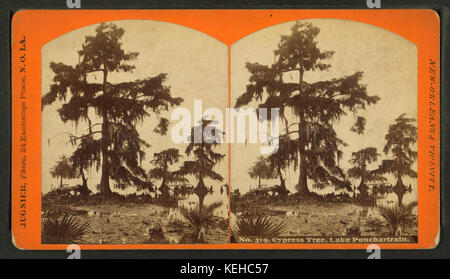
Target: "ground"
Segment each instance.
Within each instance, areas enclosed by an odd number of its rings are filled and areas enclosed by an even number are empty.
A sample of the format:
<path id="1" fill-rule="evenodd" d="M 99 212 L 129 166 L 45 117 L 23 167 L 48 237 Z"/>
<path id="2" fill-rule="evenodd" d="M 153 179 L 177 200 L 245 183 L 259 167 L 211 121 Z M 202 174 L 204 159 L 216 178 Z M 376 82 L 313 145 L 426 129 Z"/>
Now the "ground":
<path id="1" fill-rule="evenodd" d="M 286 225 L 286 232 L 284 236 L 388 236 L 392 236 L 392 230 L 377 212 L 376 208 L 365 207 L 350 203 L 334 203 L 314 202 L 312 203 L 303 203 L 295 205 L 269 204 L 263 207 L 255 208 L 256 211 L 263 212 L 276 222 L 284 222 Z M 403 229 L 402 235 L 413 236 L 417 236 L 417 218 L 413 217 Z M 241 212 L 237 212 L 231 215 L 231 226 L 234 227 L 238 216 L 242 214 Z"/>
<path id="2" fill-rule="evenodd" d="M 193 228 L 181 215 L 177 209 L 165 207 L 159 205 L 147 203 L 121 203 L 89 205 L 52 205 L 51 210 L 55 210 L 57 207 L 60 211 L 76 216 L 82 221 L 90 223 L 90 229 L 88 233 L 84 235 L 80 244 L 164 244 L 170 243 L 175 244 L 182 242 L 187 243 L 192 243 L 190 235 L 194 232 Z M 220 217 L 216 217 L 208 225 L 205 242 L 217 244 L 228 243 L 228 220 Z M 151 232 L 158 228 L 162 229 L 163 237 L 152 237 Z M 43 207 L 43 214 L 51 208 Z"/>
<path id="3" fill-rule="evenodd" d="M 87 201 L 77 202 L 63 199 L 49 198 L 43 198 L 42 209 L 42 217 L 48 216 L 51 212 L 58 212 L 75 216 L 82 222 L 89 223 L 89 231 L 84 235 L 80 244 L 177 244 L 197 243 L 193 237 L 194 227 L 185 219 L 177 208 L 172 206 L 164 206 L 150 202 L 127 201 L 123 198 L 113 201 L 91 198 Z M 327 202 L 310 199 L 298 201 L 293 196 L 289 201 L 257 197 L 240 201 L 234 204 L 232 199 L 231 227 L 233 232 L 238 217 L 254 212 L 269 216 L 272 221 L 285 224 L 285 231 L 281 236 L 374 236 L 380 237 L 393 235 L 392 229 L 379 214 L 377 209 L 373 207 L 362 206 L 351 202 Z M 221 244 L 228 243 L 229 235 L 228 219 L 215 216 L 208 224 L 206 229 L 205 242 L 212 244 Z M 401 235 L 417 237 L 417 208 L 412 215 L 402 227 Z"/>

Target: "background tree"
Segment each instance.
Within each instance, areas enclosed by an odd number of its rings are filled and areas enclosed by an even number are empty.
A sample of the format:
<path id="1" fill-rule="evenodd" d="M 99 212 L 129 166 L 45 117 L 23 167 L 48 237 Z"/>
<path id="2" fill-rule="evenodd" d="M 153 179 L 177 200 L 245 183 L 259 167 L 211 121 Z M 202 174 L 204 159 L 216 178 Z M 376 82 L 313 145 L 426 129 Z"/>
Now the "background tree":
<path id="1" fill-rule="evenodd" d="M 351 75 L 313 83 L 307 83 L 304 79 L 306 73 L 313 71 L 326 71 L 331 65 L 322 62 L 332 57 L 334 51 L 321 51 L 317 46 L 316 38 L 321 30 L 309 23 L 298 22 L 293 25 L 290 36 L 282 36 L 277 48 L 274 52 L 276 61 L 270 66 L 262 65 L 258 63 L 247 63 L 246 66 L 251 74 L 246 90 L 237 100 L 235 106 L 239 107 L 247 105 L 253 100 L 260 102 L 259 108 L 280 108 L 280 117 L 286 121 L 286 133 L 280 137 L 296 136 L 297 157 L 299 170 L 299 178 L 297 187 L 300 194 L 305 195 L 309 193 L 307 182 L 308 177 L 313 180 L 326 179 L 333 183 L 337 181 L 342 181 L 343 172 L 338 166 L 338 161 L 342 155 L 340 148 L 344 143 L 337 136 L 332 124 L 349 111 L 355 115 L 356 123 L 350 129 L 355 132 L 362 133 L 366 122 L 363 117 L 357 116 L 357 112 L 369 105 L 374 104 L 379 100 L 379 96 L 369 96 L 364 85 L 360 84 L 363 72 L 357 72 Z M 298 73 L 298 82 L 292 82 L 284 81 L 285 73 Z M 292 116 L 299 121 L 288 124 L 288 116 L 285 108 L 291 108 Z M 298 127 L 290 132 L 290 126 Z M 263 99 L 264 94 L 268 97 Z"/>
<path id="2" fill-rule="evenodd" d="M 178 171 L 170 171 L 169 168 L 172 165 L 179 162 L 179 161 L 182 156 L 179 152 L 179 150 L 174 148 L 170 148 L 162 151 L 158 153 L 154 153 L 154 159 L 150 162 L 154 167 L 149 172 L 149 178 L 154 179 L 161 180 L 161 184 L 159 188 L 161 193 L 166 193 L 169 188 L 168 184 L 173 183 L 185 183 L 188 181 L 183 177 L 179 176 Z M 156 195 L 156 188 L 155 193 Z"/>
<path id="3" fill-rule="evenodd" d="M 78 177 L 76 175 L 76 171 L 73 165 L 68 157 L 64 156 L 62 156 L 56 163 L 56 164 L 52 169 L 50 173 L 53 177 L 61 179 L 60 180 L 60 187 L 64 186 L 63 185 L 63 178 L 65 178 L 70 179 Z"/>
<path id="4" fill-rule="evenodd" d="M 261 179 L 271 179 L 277 176 L 276 175 L 274 171 L 274 169 L 270 166 L 270 162 L 267 157 L 260 156 L 251 168 L 250 168 L 248 173 L 251 178 L 255 178 L 258 179 L 258 188 L 261 188 Z"/>
<path id="5" fill-rule="evenodd" d="M 89 159 L 85 158 L 86 155 L 91 155 L 87 152 L 85 152 L 85 143 L 81 143 L 79 148 L 75 150 L 73 154 L 70 159 L 73 164 L 74 169 L 77 171 L 82 180 L 82 184 L 81 194 L 85 196 L 89 194 L 90 192 L 85 175 L 84 171 L 90 166 L 91 162 Z"/>
<path id="6" fill-rule="evenodd" d="M 195 159 L 191 161 L 185 161 L 177 174 L 183 176 L 190 175 L 194 175 L 199 182 L 193 191 L 199 196 L 199 204 L 202 208 L 204 197 L 208 193 L 208 189 L 205 185 L 204 180 L 207 178 L 218 181 L 223 181 L 223 177 L 218 173 L 214 171 L 214 168 L 226 155 L 213 151 L 214 148 L 221 144 L 213 140 L 218 134 L 223 132 L 217 129 L 212 129 L 211 134 L 207 135 L 205 134 L 201 143 L 194 143 L 194 136 L 195 134 L 200 128 L 203 132 L 207 126 L 213 124 L 212 121 L 206 120 L 202 120 L 202 123 L 198 123 L 198 126 L 192 128 L 191 132 L 190 141 L 185 151 L 187 156 L 191 156 Z"/>
<path id="7" fill-rule="evenodd" d="M 358 187 L 357 188 L 361 196 L 368 196 L 368 189 L 367 182 L 376 181 L 382 181 L 386 179 L 379 175 L 376 170 L 368 170 L 366 165 L 376 162 L 380 155 L 375 147 L 368 147 L 355 152 L 353 152 L 350 160 L 348 161 L 354 166 L 347 171 L 349 177 L 357 179 L 361 179 Z"/>
<path id="8" fill-rule="evenodd" d="M 91 155 L 97 160 L 101 160 L 101 180 L 99 189 L 101 193 L 107 195 L 111 194 L 110 183 L 110 178 L 116 181 L 118 187 L 122 188 L 132 184 L 142 188 L 147 186 L 146 173 L 139 165 L 145 155 L 144 148 L 150 146 L 140 136 L 135 127 L 137 123 L 141 121 L 152 113 L 157 114 L 171 106 L 178 105 L 182 102 L 182 98 L 172 98 L 169 87 L 164 85 L 167 74 L 160 74 L 156 76 L 130 82 L 124 82 L 113 84 L 108 80 L 108 74 L 112 72 L 131 72 L 135 67 L 127 63 L 137 58 L 138 52 L 125 52 L 122 47 L 121 39 L 125 31 L 113 24 L 102 23 L 96 29 L 95 36 L 86 36 L 79 52 L 79 63 L 74 66 L 51 62 L 50 67 L 55 74 L 50 90 L 42 99 L 42 108 L 53 103 L 57 100 L 65 101 L 58 111 L 61 118 L 64 122 L 71 121 L 77 125 L 79 121 L 87 120 L 90 107 L 102 121 L 93 124 L 88 134 L 77 137 L 71 137 L 71 142 L 78 142 L 89 137 L 91 141 L 89 149 L 82 149 Z M 102 83 L 88 83 L 88 74 L 97 72 L 102 75 Z M 161 120 L 155 131 L 163 134 L 167 132 L 168 119 L 160 118 Z M 100 137 L 94 138 L 94 134 Z"/>
<path id="9" fill-rule="evenodd" d="M 393 159 L 383 160 L 379 170 L 380 173 L 390 173 L 395 175 L 397 179 L 396 185 L 394 186 L 393 190 L 396 194 L 398 198 L 398 205 L 402 206 L 403 195 L 407 192 L 408 188 L 403 184 L 402 177 L 406 176 L 413 178 L 417 178 L 417 172 L 412 169 L 412 167 L 417 158 L 417 151 L 413 149 L 417 141 L 417 127 L 414 125 L 415 119 L 406 117 L 406 114 L 401 114 L 395 121 L 395 123 L 389 126 L 388 132 L 385 137 L 386 143 L 383 150 L 386 155 L 391 155 Z"/>
<path id="10" fill-rule="evenodd" d="M 210 223 L 214 217 L 214 210 L 220 208 L 222 204 L 221 202 L 215 202 L 211 204 L 206 206 L 199 206 L 195 208 L 191 209 L 181 208 L 180 210 L 183 215 L 195 229 L 193 236 L 193 242 L 205 242 L 206 230 L 208 226 L 208 223 Z"/>

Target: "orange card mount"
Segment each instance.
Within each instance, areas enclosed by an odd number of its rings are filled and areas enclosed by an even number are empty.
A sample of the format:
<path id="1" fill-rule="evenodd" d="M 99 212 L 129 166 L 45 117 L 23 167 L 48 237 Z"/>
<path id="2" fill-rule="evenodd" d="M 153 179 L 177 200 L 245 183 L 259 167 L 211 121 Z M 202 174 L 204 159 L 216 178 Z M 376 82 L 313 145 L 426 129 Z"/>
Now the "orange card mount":
<path id="1" fill-rule="evenodd" d="M 440 159 L 439 16 L 431 10 L 23 10 L 14 14 L 12 27 L 12 242 L 20 249 L 66 249 L 69 244 L 79 244 L 81 249 L 365 249 L 372 243 L 383 249 L 429 249 L 438 246 L 440 227 L 439 163 Z"/>

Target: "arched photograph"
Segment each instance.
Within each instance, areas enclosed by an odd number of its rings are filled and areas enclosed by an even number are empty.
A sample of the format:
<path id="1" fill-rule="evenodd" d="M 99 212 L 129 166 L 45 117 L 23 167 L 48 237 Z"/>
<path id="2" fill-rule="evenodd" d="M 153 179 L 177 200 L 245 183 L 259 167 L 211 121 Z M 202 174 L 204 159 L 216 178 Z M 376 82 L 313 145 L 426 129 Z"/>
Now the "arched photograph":
<path id="1" fill-rule="evenodd" d="M 417 214 L 418 189 L 417 176 L 417 46 L 396 34 L 378 27 L 354 21 L 330 19 L 311 19 L 284 23 L 261 30 L 243 38 L 231 46 L 231 104 L 235 109 L 261 111 L 275 108 L 279 127 L 274 135 L 261 128 L 261 112 L 248 121 L 245 144 L 234 144 L 231 148 L 231 235 L 236 242 L 324 243 L 342 242 L 342 237 L 355 237 L 356 243 L 375 238 L 380 242 L 394 236 L 402 243 L 416 243 L 418 235 Z M 264 146 L 271 147 L 272 152 L 261 152 Z M 251 134 L 265 141 L 252 140 Z M 250 127 L 260 125 L 252 132 Z"/>
<path id="2" fill-rule="evenodd" d="M 42 49 L 42 224 L 41 242 L 45 244 L 71 243 L 88 244 L 214 244 L 229 243 L 228 146 L 216 141 L 194 141 L 194 131 L 217 121 L 214 117 L 206 118 L 185 114 L 196 106 L 224 110 L 228 100 L 228 49 L 225 44 L 201 32 L 175 24 L 146 20 L 123 20 L 96 24 L 72 31 L 46 44 Z M 207 135 L 214 138 L 224 131 L 216 129 Z"/>

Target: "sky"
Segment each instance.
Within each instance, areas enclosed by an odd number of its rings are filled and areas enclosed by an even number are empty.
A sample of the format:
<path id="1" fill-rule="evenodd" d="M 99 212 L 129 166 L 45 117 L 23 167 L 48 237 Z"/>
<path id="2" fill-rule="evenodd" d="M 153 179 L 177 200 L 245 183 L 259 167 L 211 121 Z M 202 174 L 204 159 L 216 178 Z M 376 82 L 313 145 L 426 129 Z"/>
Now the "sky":
<path id="1" fill-rule="evenodd" d="M 340 77 L 359 71 L 365 72 L 361 83 L 366 84 L 368 94 L 381 96 L 381 101 L 360 114 L 367 119 L 366 132 L 361 136 L 349 131 L 354 122 L 354 116 L 349 114 L 333 125 L 337 133 L 348 145 L 343 148 L 344 156 L 340 163 L 342 168 L 348 169 L 351 153 L 370 146 L 376 147 L 380 154 L 385 143 L 384 137 L 389 125 L 403 112 L 415 119 L 417 114 L 417 49 L 414 44 L 391 32 L 366 24 L 350 21 L 330 19 L 312 19 L 307 21 L 322 29 L 317 39 L 320 50 L 332 50 L 336 53 L 329 61 L 331 68 L 325 72 L 310 72 L 305 74 L 305 81 L 312 82 Z M 136 51 L 140 53 L 134 64 L 137 68 L 131 73 L 111 73 L 108 77 L 111 83 L 140 79 L 164 73 L 168 74 L 166 85 L 170 86 L 172 95 L 186 100 L 179 106 L 192 111 L 194 100 L 202 100 L 204 109 L 213 107 L 218 108 L 225 114 L 225 109 L 228 105 L 228 49 L 226 45 L 207 35 L 192 29 L 169 23 L 140 20 L 124 20 L 113 22 L 125 30 L 122 47 L 128 51 Z M 261 30 L 241 39 L 231 46 L 231 78 L 230 82 L 231 104 L 235 104 L 236 98 L 244 92 L 250 76 L 245 66 L 246 61 L 270 65 L 274 59 L 273 54 L 281 35 L 289 35 L 293 21 Z M 57 102 L 43 109 L 42 118 L 42 192 L 47 192 L 58 185 L 58 180 L 50 176 L 50 170 L 62 155 L 70 155 L 74 149 L 68 142 L 67 132 L 80 135 L 86 131 L 86 122 L 76 126 L 72 123 L 63 124 L 56 112 L 62 103 Z M 48 92 L 53 76 L 49 66 L 51 61 L 74 65 L 78 62 L 78 52 L 86 35 L 94 35 L 97 25 L 92 25 L 68 33 L 50 42 L 42 48 L 42 95 Z M 260 154 L 260 145 L 233 143 L 231 147 L 231 187 L 245 193 L 258 182 L 248 176 L 248 170 Z M 158 118 L 152 117 L 144 120 L 138 127 L 141 137 L 152 145 L 147 151 L 147 159 L 143 161 L 143 167 L 148 170 L 153 153 L 174 147 L 184 151 L 186 144 L 173 144 L 170 139 L 170 130 L 176 122 L 172 120 L 168 136 L 163 137 L 152 132 Z M 288 189 L 293 191 L 298 179 L 298 171 L 289 168 L 286 172 Z M 93 191 L 101 178 L 93 166 L 87 175 L 89 186 Z M 215 168 L 225 179 L 224 183 L 228 181 L 228 156 Z M 228 145 L 224 143 L 217 151 L 228 154 Z M 88 79 L 98 82 L 102 77 L 98 74 L 92 74 Z M 79 179 L 66 182 L 71 185 L 82 183 Z M 406 184 L 411 183 L 416 189 L 416 180 L 405 180 Z M 277 180 L 263 182 L 269 185 L 277 184 Z M 95 114 L 91 110 L 90 115 L 95 123 Z M 196 185 L 196 180 L 190 177 L 190 183 Z M 170 119 L 170 111 L 162 115 Z M 298 79 L 294 74 L 285 78 Z M 206 180 L 207 186 L 214 183 Z M 128 192 L 135 191 L 131 187 Z"/>

